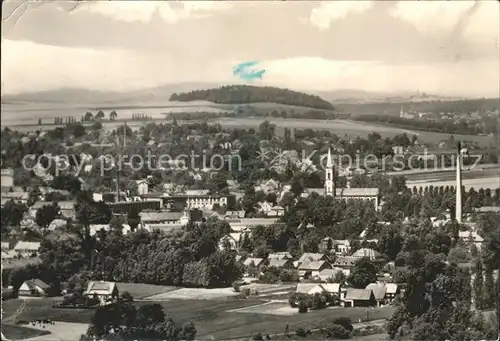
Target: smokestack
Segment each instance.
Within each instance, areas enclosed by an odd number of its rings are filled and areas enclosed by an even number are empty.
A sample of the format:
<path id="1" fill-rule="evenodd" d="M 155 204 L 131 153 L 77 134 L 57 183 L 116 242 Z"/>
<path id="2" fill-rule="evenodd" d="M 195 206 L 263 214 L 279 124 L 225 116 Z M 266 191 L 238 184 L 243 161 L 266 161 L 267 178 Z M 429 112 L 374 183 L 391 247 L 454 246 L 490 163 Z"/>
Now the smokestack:
<path id="1" fill-rule="evenodd" d="M 455 219 L 456 219 L 458 223 L 462 223 L 462 176 L 461 172 L 462 162 L 461 150 L 462 150 L 460 141 L 457 145 L 456 178 L 456 210 Z"/>

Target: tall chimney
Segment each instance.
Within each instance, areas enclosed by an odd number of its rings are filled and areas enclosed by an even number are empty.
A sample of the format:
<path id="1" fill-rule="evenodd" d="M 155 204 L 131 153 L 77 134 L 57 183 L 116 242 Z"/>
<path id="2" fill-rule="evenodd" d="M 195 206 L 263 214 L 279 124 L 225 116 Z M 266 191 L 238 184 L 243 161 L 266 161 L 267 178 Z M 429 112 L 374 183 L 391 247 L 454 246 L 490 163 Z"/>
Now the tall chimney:
<path id="1" fill-rule="evenodd" d="M 462 223 L 462 176 L 461 171 L 462 163 L 461 148 L 461 144 L 459 141 L 457 145 L 458 151 L 457 149 L 456 171 L 456 211 L 455 218 L 458 223 Z"/>

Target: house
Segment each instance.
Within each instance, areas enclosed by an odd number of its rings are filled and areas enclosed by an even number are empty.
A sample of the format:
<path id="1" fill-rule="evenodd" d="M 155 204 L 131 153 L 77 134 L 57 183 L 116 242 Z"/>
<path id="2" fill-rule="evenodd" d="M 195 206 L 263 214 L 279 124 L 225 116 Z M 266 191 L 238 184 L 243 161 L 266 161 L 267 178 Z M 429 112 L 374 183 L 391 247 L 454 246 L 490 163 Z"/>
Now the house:
<path id="1" fill-rule="evenodd" d="M 274 259 L 269 259 L 269 266 L 272 267 L 280 268 L 285 269 L 289 269 L 293 268 L 293 261 L 290 259 L 280 259 L 272 258 Z"/>
<path id="2" fill-rule="evenodd" d="M 47 296 L 47 292 L 50 287 L 50 286 L 39 279 L 29 279 L 31 280 L 24 281 L 20 287 L 19 286 L 18 295 L 21 296 L 32 296 L 34 297 Z"/>
<path id="3" fill-rule="evenodd" d="M 382 255 L 380 253 L 372 249 L 366 248 L 362 248 L 353 253 L 352 257 L 361 258 L 367 257 L 368 258 L 371 260 L 373 260 L 378 258 Z"/>
<path id="4" fill-rule="evenodd" d="M 348 288 L 343 302 L 341 303 L 345 307 L 367 307 L 374 306 L 377 304 L 372 290 L 368 289 L 362 289 Z"/>
<path id="5" fill-rule="evenodd" d="M 274 217 L 283 216 L 284 214 L 284 208 L 281 206 L 277 206 L 279 205 L 274 206 L 269 202 L 266 201 L 259 203 L 259 212 L 263 212 L 266 216 L 270 217 Z"/>
<path id="6" fill-rule="evenodd" d="M 278 260 L 287 259 L 291 259 L 293 258 L 291 254 L 288 252 L 275 252 L 277 253 L 272 253 L 268 255 L 268 259 L 280 259 Z"/>
<path id="7" fill-rule="evenodd" d="M 10 168 L 6 169 L 1 169 L 1 181 L 0 181 L 2 189 L 2 192 L 4 192 L 4 188 L 5 188 L 7 192 L 10 188 L 14 186 L 14 173 L 13 169 Z"/>
<path id="8" fill-rule="evenodd" d="M 338 297 L 341 302 L 345 299 L 345 294 L 346 296 L 347 289 L 343 287 L 341 283 L 325 283 L 320 285 L 325 289 L 326 292 L 330 294 L 335 295 Z"/>
<path id="9" fill-rule="evenodd" d="M 95 235 L 101 230 L 108 231 L 110 230 L 110 225 L 108 224 L 92 224 L 89 226 L 89 230 L 90 236 L 94 236 Z M 126 224 L 122 224 L 122 233 L 123 235 L 127 235 L 131 230 L 131 229 L 130 225 Z"/>
<path id="10" fill-rule="evenodd" d="M 29 196 L 29 193 L 27 192 L 22 191 L 19 191 L 15 192 L 2 192 L 1 194 L 1 198 L 3 199 L 12 200 L 16 202 L 20 202 L 26 204 L 28 200 Z"/>
<path id="11" fill-rule="evenodd" d="M 139 213 L 140 219 L 141 217 L 141 222 L 142 226 L 146 227 L 150 224 L 175 224 L 186 225 L 189 221 L 189 216 L 187 211 L 181 212 L 174 212 L 167 210 L 162 211 L 144 210 Z"/>
<path id="12" fill-rule="evenodd" d="M 309 295 L 313 295 L 317 293 L 322 293 L 326 292 L 326 291 L 322 284 L 314 283 L 299 283 L 297 284 L 296 293 L 297 293 Z"/>
<path id="13" fill-rule="evenodd" d="M 319 253 L 305 253 L 299 258 L 298 262 L 301 263 L 302 263 L 308 260 L 311 261 L 317 261 L 326 260 L 326 258 L 325 254 Z"/>
<path id="14" fill-rule="evenodd" d="M 404 149 L 403 146 L 393 146 L 392 148 L 394 156 L 395 155 L 402 155 L 404 153 Z"/>
<path id="15" fill-rule="evenodd" d="M 137 180 L 136 182 L 138 195 L 140 196 L 143 195 L 148 194 L 149 190 L 149 182 L 147 179 L 143 179 L 141 180 Z"/>
<path id="16" fill-rule="evenodd" d="M 8 251 L 10 250 L 9 243 L 10 242 L 1 242 L 1 251 Z"/>
<path id="17" fill-rule="evenodd" d="M 40 247 L 41 242 L 32 242 L 20 241 L 15 245 L 14 250 L 20 257 L 27 258 L 36 255 Z"/>
<path id="18" fill-rule="evenodd" d="M 331 268 L 331 266 L 328 262 L 324 260 L 314 261 L 309 260 L 308 262 L 307 260 L 305 261 L 299 265 L 298 269 L 299 273 L 299 277 L 302 279 L 312 278 L 316 278 L 319 277 L 319 274 L 322 270 L 326 269 Z"/>
<path id="19" fill-rule="evenodd" d="M 327 268 L 319 272 L 318 278 L 325 282 L 332 281 L 335 277 L 338 272 L 342 272 L 342 270 L 337 268 Z"/>
<path id="20" fill-rule="evenodd" d="M 239 210 L 241 211 L 226 211 L 224 218 L 227 219 L 240 219 L 245 217 L 245 211 L 243 210 Z"/>
<path id="21" fill-rule="evenodd" d="M 235 250 L 235 251 L 239 249 L 240 240 L 242 234 L 240 233 L 230 233 L 220 238 L 218 246 L 221 251 L 228 250 Z"/>
<path id="22" fill-rule="evenodd" d="M 392 302 L 395 298 L 396 296 L 400 294 L 400 286 L 397 285 L 399 284 L 393 283 L 386 283 L 386 299 L 388 303 Z"/>
<path id="23" fill-rule="evenodd" d="M 119 293 L 118 287 L 115 282 L 93 281 L 88 283 L 87 289 L 83 294 L 90 297 L 95 297 L 99 299 L 101 305 L 105 305 L 109 302 L 111 302 L 115 299 L 118 299 Z"/>
<path id="24" fill-rule="evenodd" d="M 355 263 L 359 260 L 359 258 L 350 256 L 341 256 L 336 258 L 333 267 L 341 269 L 343 273 L 347 276 L 349 276 L 350 272 L 350 270 L 354 267 Z"/>
<path id="25" fill-rule="evenodd" d="M 382 306 L 386 304 L 386 285 L 384 284 L 375 283 L 371 283 L 367 285 L 366 289 L 371 290 L 372 290 L 375 299 L 378 307 Z"/>
<path id="26" fill-rule="evenodd" d="M 258 258 L 248 257 L 243 263 L 243 265 L 247 267 L 252 266 L 259 268 L 264 265 L 265 261 L 263 258 Z"/>
<path id="27" fill-rule="evenodd" d="M 484 240 L 477 232 L 473 231 L 459 231 L 459 237 L 462 242 L 468 245 L 469 244 L 473 244 L 475 245 L 477 249 L 481 249 Z"/>
<path id="28" fill-rule="evenodd" d="M 255 192 L 262 191 L 266 194 L 273 193 L 277 192 L 279 188 L 279 182 L 273 179 L 268 179 L 270 180 L 265 180 L 261 182 L 261 184 L 254 187 Z"/>

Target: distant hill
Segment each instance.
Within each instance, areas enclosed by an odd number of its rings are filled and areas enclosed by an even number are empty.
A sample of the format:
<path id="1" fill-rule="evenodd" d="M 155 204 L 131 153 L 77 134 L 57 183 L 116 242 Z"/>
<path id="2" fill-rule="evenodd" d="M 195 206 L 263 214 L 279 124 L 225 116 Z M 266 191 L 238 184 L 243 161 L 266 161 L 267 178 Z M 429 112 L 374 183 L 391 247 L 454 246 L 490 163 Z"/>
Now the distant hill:
<path id="1" fill-rule="evenodd" d="M 373 92 L 361 90 L 354 90 L 344 89 L 346 90 L 326 91 L 314 93 L 325 99 L 334 103 L 351 104 L 376 103 L 387 102 L 395 103 L 410 102 L 432 101 L 436 101 L 440 100 L 445 101 L 451 101 L 465 99 L 460 97 L 448 97 L 416 92 L 396 92 L 398 93 Z"/>
<path id="2" fill-rule="evenodd" d="M 30 102 L 35 103 L 54 103 L 87 104 L 93 106 L 118 104 L 119 105 L 148 103 L 155 102 L 168 102 L 172 93 L 189 91 L 201 88 L 208 88 L 220 85 L 219 84 L 209 83 L 179 83 L 124 92 L 98 91 L 89 90 L 78 88 L 68 88 L 28 93 L 12 94 L 2 95 L 2 103 L 26 103 Z"/>
<path id="3" fill-rule="evenodd" d="M 203 100 L 221 104 L 236 104 L 259 103 L 275 103 L 287 105 L 306 107 L 317 109 L 331 110 L 335 109 L 332 104 L 318 96 L 276 87 L 264 87 L 245 85 L 233 85 L 203 90 L 196 90 L 188 92 L 178 93 L 173 93 L 170 98 L 171 101 L 184 101 L 182 102 Z"/>

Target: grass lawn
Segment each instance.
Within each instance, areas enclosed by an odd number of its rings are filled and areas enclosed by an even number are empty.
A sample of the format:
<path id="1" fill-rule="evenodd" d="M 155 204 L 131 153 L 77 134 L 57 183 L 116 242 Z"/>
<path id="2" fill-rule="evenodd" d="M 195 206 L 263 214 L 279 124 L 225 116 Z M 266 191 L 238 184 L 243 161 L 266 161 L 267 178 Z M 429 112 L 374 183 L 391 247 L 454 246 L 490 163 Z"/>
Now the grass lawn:
<path id="1" fill-rule="evenodd" d="M 137 283 L 127 283 L 117 282 L 117 286 L 120 292 L 128 291 L 135 299 L 140 299 L 155 295 L 172 291 L 178 289 L 177 287 L 168 286 L 156 285 Z"/>
<path id="2" fill-rule="evenodd" d="M 193 301 L 183 300 L 173 301 L 160 302 L 168 315 L 180 322 L 194 321 L 197 331 L 197 337 L 205 339 L 213 338 L 218 339 L 231 339 L 252 336 L 256 333 L 270 334 L 283 333 L 287 321 L 292 332 L 301 327 L 308 329 L 321 328 L 326 326 L 336 317 L 349 317 L 354 322 L 366 318 L 366 308 L 341 308 L 312 311 L 305 314 L 286 316 L 252 313 L 226 312 L 230 310 L 258 304 L 259 302 L 243 300 L 227 301 Z M 370 310 L 369 319 L 382 319 L 391 316 L 394 309 L 390 307 Z"/>
<path id="3" fill-rule="evenodd" d="M 40 330 L 16 325 L 2 324 L 1 328 L 3 333 L 5 337 L 11 340 L 22 340 L 39 336 L 51 334 L 49 331 L 44 330 Z"/>
<path id="4" fill-rule="evenodd" d="M 287 316 L 253 313 L 227 312 L 227 311 L 264 303 L 264 300 L 245 300 L 229 299 L 227 300 L 173 300 L 158 302 L 164 309 L 167 315 L 179 323 L 191 321 L 195 323 L 198 338 L 207 339 L 211 338 L 220 339 L 230 339 L 250 337 L 259 332 L 270 335 L 284 332 L 285 324 L 289 323 L 290 331 L 294 332 L 298 328 L 312 329 L 326 327 L 335 317 L 350 317 L 354 323 L 366 318 L 366 308 L 340 308 L 311 311 L 307 313 Z M 54 321 L 85 323 L 89 323 L 95 311 L 82 309 L 64 309 L 52 308 L 53 300 L 47 299 L 27 300 L 27 305 L 17 319 L 19 321 L 30 321 L 38 319 L 48 319 Z M 394 309 L 390 307 L 371 309 L 369 313 L 370 320 L 387 318 L 391 315 Z M 4 301 L 4 308 L 5 316 L 11 316 L 19 306 L 18 300 Z M 137 306 L 155 302 L 143 302 L 136 302 Z"/>

